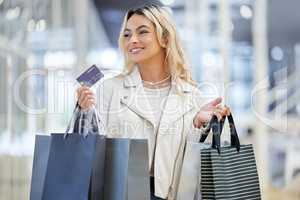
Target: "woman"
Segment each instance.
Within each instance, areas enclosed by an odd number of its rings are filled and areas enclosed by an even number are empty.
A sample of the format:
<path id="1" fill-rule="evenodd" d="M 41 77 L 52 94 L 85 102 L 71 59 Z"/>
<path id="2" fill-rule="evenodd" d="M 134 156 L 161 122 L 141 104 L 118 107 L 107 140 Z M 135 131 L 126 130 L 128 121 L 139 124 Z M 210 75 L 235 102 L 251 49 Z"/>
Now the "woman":
<path id="1" fill-rule="evenodd" d="M 151 182 L 151 191 L 152 199 L 165 199 L 172 200 L 176 198 L 176 193 L 182 160 L 185 141 L 188 134 L 201 134 L 202 126 L 210 120 L 213 113 L 220 119 L 229 113 L 229 109 L 221 104 L 221 97 L 203 105 L 204 101 L 194 83 L 184 55 L 182 47 L 179 42 L 175 27 L 168 12 L 162 8 L 155 5 L 150 5 L 128 11 L 125 17 L 119 38 L 119 45 L 124 54 L 125 62 L 125 72 L 102 83 L 97 92 L 97 98 L 89 88 L 85 87 L 78 88 L 78 103 L 84 109 L 88 109 L 96 104 L 100 114 L 100 119 L 105 129 L 105 133 L 110 137 L 147 138 L 149 146 L 149 174 Z"/>

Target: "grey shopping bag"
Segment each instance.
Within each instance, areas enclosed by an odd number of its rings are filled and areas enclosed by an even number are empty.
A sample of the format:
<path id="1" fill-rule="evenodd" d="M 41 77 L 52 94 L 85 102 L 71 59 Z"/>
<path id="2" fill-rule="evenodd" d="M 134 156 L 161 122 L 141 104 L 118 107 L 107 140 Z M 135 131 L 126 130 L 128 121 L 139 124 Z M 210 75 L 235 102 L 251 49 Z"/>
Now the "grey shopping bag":
<path id="1" fill-rule="evenodd" d="M 136 139 L 110 138 L 106 138 L 106 150 L 105 173 L 105 200 L 150 200 L 150 185 L 149 181 L 148 158 L 148 151 L 147 140 Z"/>
<path id="2" fill-rule="evenodd" d="M 202 200 L 200 188 L 198 186 L 200 183 L 201 155 L 201 149 L 206 148 L 211 145 L 204 143 L 209 133 L 213 123 L 215 123 L 215 120 L 211 120 L 210 122 L 203 132 L 201 136 L 195 134 L 189 136 L 185 145 L 184 155 L 179 184 L 177 194 L 177 200 Z M 212 117 L 215 118 L 216 116 Z"/>
<path id="3" fill-rule="evenodd" d="M 179 183 L 177 195 L 177 200 L 184 200 L 188 199 L 193 200 L 197 189 L 198 180 L 200 169 L 201 160 L 200 159 L 201 148 L 203 144 L 200 143 L 187 141 L 182 168 L 181 173 L 180 181 Z"/>
<path id="4" fill-rule="evenodd" d="M 99 200 L 104 199 L 105 181 L 105 172 L 106 144 L 106 138 L 103 136 L 98 136 L 97 138 L 96 145 L 95 154 L 94 158 L 90 185 L 89 200 Z"/>
<path id="5" fill-rule="evenodd" d="M 261 195 L 257 170 L 253 148 L 251 144 L 247 145 L 240 145 L 234 122 L 232 115 L 228 116 L 228 120 L 230 127 L 231 144 L 228 146 L 221 146 L 220 139 L 222 129 L 212 127 L 213 133 L 213 139 L 212 146 L 201 150 L 201 192 L 203 199 L 215 199 L 219 200 L 240 199 L 261 199 Z"/>

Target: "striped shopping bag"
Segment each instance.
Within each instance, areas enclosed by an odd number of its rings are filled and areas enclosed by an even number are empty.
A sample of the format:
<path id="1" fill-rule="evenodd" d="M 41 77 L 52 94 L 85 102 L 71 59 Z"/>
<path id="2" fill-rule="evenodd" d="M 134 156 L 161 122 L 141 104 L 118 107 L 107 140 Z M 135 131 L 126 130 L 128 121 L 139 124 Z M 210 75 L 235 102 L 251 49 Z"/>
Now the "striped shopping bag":
<path id="1" fill-rule="evenodd" d="M 232 200 L 240 200 L 261 199 L 260 187 L 255 158 L 252 145 L 240 145 L 239 139 L 237 134 L 232 115 L 227 117 L 230 125 L 231 143 L 229 146 L 220 146 L 220 138 L 222 130 L 222 126 L 218 126 L 212 127 L 213 135 L 212 147 L 201 149 L 201 184 L 198 185 L 201 187 L 201 194 L 203 199 Z"/>

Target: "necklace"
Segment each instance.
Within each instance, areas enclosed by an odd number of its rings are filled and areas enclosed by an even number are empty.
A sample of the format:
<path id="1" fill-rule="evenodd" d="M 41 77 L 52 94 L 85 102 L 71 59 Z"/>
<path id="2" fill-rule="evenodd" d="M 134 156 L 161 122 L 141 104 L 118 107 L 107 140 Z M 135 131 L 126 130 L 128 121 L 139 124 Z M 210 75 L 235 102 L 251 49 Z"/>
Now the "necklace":
<path id="1" fill-rule="evenodd" d="M 162 80 L 155 82 L 147 81 L 143 80 L 143 82 L 152 86 L 158 85 L 165 82 L 166 81 L 170 79 L 171 75 L 168 75 L 167 77 Z"/>

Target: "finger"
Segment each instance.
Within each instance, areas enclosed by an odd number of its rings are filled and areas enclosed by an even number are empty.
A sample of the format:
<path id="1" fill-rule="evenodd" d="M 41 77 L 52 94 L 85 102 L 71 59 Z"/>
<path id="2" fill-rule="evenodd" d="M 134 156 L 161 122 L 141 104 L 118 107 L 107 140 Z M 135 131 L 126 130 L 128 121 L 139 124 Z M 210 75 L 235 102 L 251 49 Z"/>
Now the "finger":
<path id="1" fill-rule="evenodd" d="M 82 86 L 77 89 L 77 93 L 78 95 L 83 91 L 89 89 L 89 88 L 85 86 Z"/>
<path id="2" fill-rule="evenodd" d="M 81 86 L 81 88 L 83 88 L 85 90 L 90 90 L 90 87 L 85 86 Z"/>
<path id="3" fill-rule="evenodd" d="M 230 110 L 228 106 L 225 105 L 223 108 L 222 106 L 223 114 L 227 116 L 230 114 Z"/>
<path id="4" fill-rule="evenodd" d="M 88 88 L 84 88 L 83 90 L 82 88 L 81 94 L 93 93 L 93 91 L 92 90 Z"/>
<path id="5" fill-rule="evenodd" d="M 221 110 L 222 110 L 222 114 L 227 116 L 230 115 L 231 112 L 229 107 L 225 105 L 225 106 L 220 105 L 216 107 Z"/>
<path id="6" fill-rule="evenodd" d="M 227 115 L 228 117 L 231 113 L 231 112 L 230 108 L 226 106 Z"/>
<path id="7" fill-rule="evenodd" d="M 218 119 L 218 121 L 221 121 L 222 117 L 222 115 L 217 111 L 212 112 L 215 114 L 213 115 L 216 115 Z"/>
<path id="8" fill-rule="evenodd" d="M 221 104 L 219 104 L 214 107 L 217 108 L 222 109 L 226 107 Z"/>
<path id="9" fill-rule="evenodd" d="M 86 88 L 84 86 L 80 86 L 77 90 L 79 92 L 80 92 Z"/>
<path id="10" fill-rule="evenodd" d="M 226 117 L 228 112 L 227 113 L 227 108 L 226 107 L 222 107 L 221 112 L 222 116 L 225 117 Z"/>
<path id="11" fill-rule="evenodd" d="M 80 99 L 82 95 L 85 90 L 83 87 L 81 87 L 77 89 L 77 93 L 78 101 Z"/>
<path id="12" fill-rule="evenodd" d="M 93 99 L 89 99 L 87 103 L 87 107 L 89 108 L 93 108 L 91 107 L 95 106 L 95 100 Z"/>
<path id="13" fill-rule="evenodd" d="M 227 110 L 224 108 L 220 109 L 217 109 L 215 112 L 219 114 L 222 120 L 224 120 L 227 115 Z"/>
<path id="14" fill-rule="evenodd" d="M 81 106 L 82 110 L 84 110 L 84 111 L 89 109 L 92 108 L 93 105 L 95 105 L 93 100 L 89 99 L 91 100 L 87 100 L 84 104 L 82 108 Z"/>
<path id="15" fill-rule="evenodd" d="M 214 107 L 221 103 L 222 102 L 222 98 L 220 97 L 219 97 L 215 99 L 206 104 L 205 106 L 210 106 Z"/>
<path id="16" fill-rule="evenodd" d="M 81 106 L 85 109 L 89 108 L 95 103 L 95 99 L 93 98 L 85 98 L 83 102 L 82 103 L 83 106 Z"/>
<path id="17" fill-rule="evenodd" d="M 85 86 L 82 86 L 78 88 L 78 92 L 80 92 L 80 93 L 86 90 L 92 90 L 90 88 Z"/>
<path id="18" fill-rule="evenodd" d="M 94 96 L 94 92 L 90 90 L 85 90 L 82 92 L 82 96 L 81 94 L 82 98 L 83 98 L 90 95 Z"/>
<path id="19" fill-rule="evenodd" d="M 94 96 L 92 95 L 86 95 L 83 100 L 83 102 L 87 102 L 88 100 L 93 99 L 94 101 Z"/>
<path id="20" fill-rule="evenodd" d="M 223 117 L 227 115 L 227 109 L 224 107 L 219 107 L 221 108 L 216 108 L 215 111 L 217 112 Z"/>
<path id="21" fill-rule="evenodd" d="M 94 97 L 94 93 L 89 89 L 86 89 L 82 91 L 79 98 L 79 102 L 83 101 L 86 96 L 93 95 Z"/>
<path id="22" fill-rule="evenodd" d="M 94 105 L 95 105 L 95 99 L 88 99 L 86 105 L 89 109 L 90 108 Z"/>
<path id="23" fill-rule="evenodd" d="M 82 104 L 84 100 L 86 95 L 85 95 L 83 91 L 79 94 L 78 100 L 79 104 Z"/>
<path id="24" fill-rule="evenodd" d="M 78 87 L 76 91 L 77 97 L 79 97 L 79 93 L 80 95 L 82 89 L 81 88 L 80 86 L 79 89 Z"/>
<path id="25" fill-rule="evenodd" d="M 86 105 L 85 105 L 88 100 L 90 99 L 94 99 L 94 97 L 91 93 L 90 95 L 86 95 L 84 96 L 82 95 L 79 101 L 78 101 L 80 106 L 82 107 L 86 107 Z"/>

